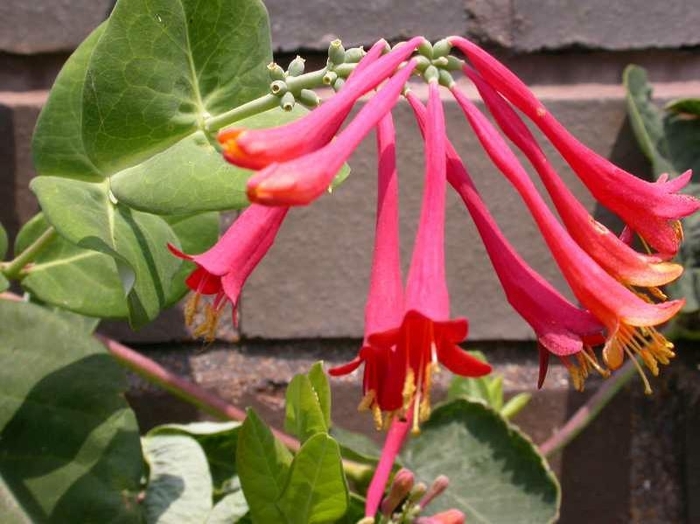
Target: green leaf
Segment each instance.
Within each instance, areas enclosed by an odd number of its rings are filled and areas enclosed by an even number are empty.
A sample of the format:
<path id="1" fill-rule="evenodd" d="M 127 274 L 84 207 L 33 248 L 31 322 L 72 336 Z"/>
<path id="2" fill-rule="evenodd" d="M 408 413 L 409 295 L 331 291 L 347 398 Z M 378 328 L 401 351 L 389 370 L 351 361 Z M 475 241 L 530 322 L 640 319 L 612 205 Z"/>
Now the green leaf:
<path id="1" fill-rule="evenodd" d="M 623 82 L 626 89 L 627 108 L 631 125 L 640 147 L 645 156 L 651 161 L 654 174 L 657 177 L 663 173 L 668 173 L 671 177 L 676 173 L 669 159 L 668 145 L 664 133 L 662 112 L 650 101 L 652 90 L 648 83 L 646 71 L 641 67 L 634 65 L 629 65 L 623 72 Z"/>
<path id="2" fill-rule="evenodd" d="M 149 524 L 198 524 L 204 522 L 212 509 L 212 482 L 204 452 L 193 438 L 182 435 L 166 435 L 154 434 L 150 433 L 143 439 L 144 455 L 149 467 L 149 480 L 144 503 L 146 519 Z"/>
<path id="3" fill-rule="evenodd" d="M 285 522 L 284 516 L 276 503 L 284 489 L 292 461 L 292 454 L 273 435 L 270 430 L 262 421 L 253 410 L 249 409 L 247 413 L 247 417 L 240 430 L 236 454 L 236 462 L 240 481 L 247 499 L 254 522 Z"/>
<path id="4" fill-rule="evenodd" d="M 436 409 L 427 422 L 422 425 L 420 438 L 411 439 L 403 450 L 404 464 L 422 481 L 429 484 L 440 474 L 448 474 L 450 481 L 449 489 L 429 506 L 432 513 L 452 508 L 459 509 L 467 515 L 467 522 L 494 523 L 542 524 L 557 521 L 560 502 L 560 491 L 555 477 L 530 440 L 508 423 L 496 412 L 480 403 L 457 399 Z"/>
<path id="5" fill-rule="evenodd" d="M 139 327 L 151 320 L 168 304 L 169 290 L 173 276 L 180 266 L 180 261 L 167 250 L 168 242 L 179 247 L 179 241 L 170 227 L 162 218 L 133 210 L 110 201 L 107 183 L 93 183 L 57 177 L 40 176 L 34 179 L 30 185 L 38 197 L 46 218 L 57 230 L 60 235 L 79 247 L 98 251 L 110 255 L 115 261 L 129 309 L 129 319 L 132 326 Z"/>
<path id="6" fill-rule="evenodd" d="M 0 346 L 0 483 L 0 522 L 21 522 L 23 513 L 33 522 L 141 522 L 140 507 L 136 501 L 142 474 L 141 448 L 136 420 L 123 397 L 127 385 L 124 371 L 97 341 L 61 318 L 36 305 L 20 302 L 0 301 L 0 322 L 3 342 Z"/>
<path id="7" fill-rule="evenodd" d="M 316 433 L 327 433 L 328 429 L 322 409 L 319 403 L 319 399 L 307 375 L 299 374 L 294 377 L 287 388 L 286 394 L 285 423 L 285 431 L 294 434 L 302 443 Z"/>
<path id="8" fill-rule="evenodd" d="M 186 435 L 194 438 L 204 451 L 208 464 L 215 490 L 219 492 L 227 492 L 236 478 L 236 450 L 241 423 L 237 422 L 197 422 L 188 424 L 171 424 L 158 426 L 152 429 L 149 434 L 158 435 L 175 434 Z"/>
<path id="9" fill-rule="evenodd" d="M 694 175 L 700 172 L 700 118 L 697 117 L 689 118 L 684 114 L 668 114 L 664 119 L 664 130 L 669 152 L 669 157 L 676 171 L 680 173 L 692 168 Z M 698 180 L 696 175 L 693 180 Z"/>
<path id="10" fill-rule="evenodd" d="M 248 513 L 249 509 L 243 492 L 240 490 L 227 495 L 216 504 L 210 513 L 204 524 L 229 524 L 237 522 L 244 517 Z"/>
<path id="11" fill-rule="evenodd" d="M 696 116 L 700 116 L 700 98 L 692 97 L 686 97 L 673 100 L 665 105 L 664 109 L 669 112 Z"/>
<path id="12" fill-rule="evenodd" d="M 529 402 L 531 398 L 531 394 L 523 392 L 516 395 L 509 399 L 507 403 L 499 410 L 501 415 L 506 419 L 510 419 L 522 410 Z"/>
<path id="13" fill-rule="evenodd" d="M 86 72 L 82 136 L 92 159 L 102 172 L 112 176 L 114 194 L 130 206 L 162 214 L 176 214 L 243 207 L 247 205 L 244 191 L 249 172 L 226 163 L 213 145 L 213 138 L 206 134 L 206 119 L 220 114 L 266 93 L 269 82 L 266 66 L 272 59 L 267 13 L 260 0 L 214 0 L 204 3 L 193 0 L 119 0 L 112 14 L 108 26 L 95 49 Z"/>
<path id="14" fill-rule="evenodd" d="M 335 425 L 330 429 L 330 435 L 336 439 L 340 446 L 342 456 L 346 459 L 367 464 L 376 464 L 381 454 L 381 449 L 378 444 L 365 435 L 360 433 L 353 432 Z"/>
<path id="15" fill-rule="evenodd" d="M 23 271 L 25 275 L 21 282 L 23 287 L 42 301 L 84 315 L 103 318 L 124 318 L 128 315 L 127 304 L 122 286 L 113 258 L 97 251 L 81 248 L 56 235 L 39 254 L 32 264 Z M 15 242 L 15 251 L 21 252 L 43 233 L 50 226 L 41 213 L 27 222 L 20 231 Z"/>
<path id="16" fill-rule="evenodd" d="M 164 217 L 178 238 L 183 252 L 189 254 L 199 254 L 209 249 L 219 239 L 219 214 L 215 212 L 208 212 L 194 215 L 169 217 Z M 173 305 L 185 295 L 189 290 L 185 283 L 185 278 L 197 267 L 194 263 L 187 261 L 182 261 L 179 270 L 174 274 L 170 291 L 166 306 Z"/>
<path id="17" fill-rule="evenodd" d="M 324 417 L 325 424 L 327 428 L 331 428 L 331 390 L 328 378 L 323 368 L 322 362 L 316 362 L 311 368 L 307 374 L 311 384 L 317 397 L 318 402 Z"/>
<path id="18" fill-rule="evenodd" d="M 340 452 L 337 442 L 326 434 L 320 433 L 313 436 L 303 444 L 293 461 L 288 480 L 278 504 L 287 518 L 287 522 L 297 524 L 309 524 L 333 522 L 344 515 L 348 507 L 348 490 L 343 470 Z"/>
<path id="19" fill-rule="evenodd" d="M 5 228 L 0 223 L 0 260 L 3 260 L 7 254 L 9 243 L 7 234 Z"/>

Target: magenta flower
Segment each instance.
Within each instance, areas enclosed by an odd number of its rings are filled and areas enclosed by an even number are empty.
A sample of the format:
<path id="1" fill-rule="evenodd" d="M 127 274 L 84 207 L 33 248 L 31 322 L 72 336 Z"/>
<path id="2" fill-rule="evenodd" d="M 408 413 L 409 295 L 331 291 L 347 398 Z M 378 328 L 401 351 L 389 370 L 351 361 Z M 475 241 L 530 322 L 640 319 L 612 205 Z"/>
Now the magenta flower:
<path id="1" fill-rule="evenodd" d="M 206 304 L 204 321 L 194 329 L 195 336 L 203 336 L 208 340 L 213 340 L 217 324 L 224 306 L 227 302 L 231 302 L 234 312 L 234 323 L 236 323 L 236 308 L 243 285 L 252 272 L 269 250 L 289 208 L 252 205 L 243 211 L 217 243 L 210 250 L 198 255 L 186 255 L 170 244 L 169 249 L 178 257 L 197 263 L 197 268 L 187 277 L 186 284 L 194 292 L 185 309 L 186 323 L 192 326 L 195 313 L 199 306 L 201 295 L 215 295 L 211 304 Z"/>
<path id="2" fill-rule="evenodd" d="M 571 236 L 600 266 L 622 283 L 633 286 L 653 288 L 667 284 L 680 276 L 684 269 L 681 265 L 664 261 L 659 257 L 640 254 L 594 219 L 573 195 L 553 169 L 534 137 L 513 109 L 473 70 L 465 66 L 464 71 L 477 87 L 485 103 L 508 138 L 525 154 L 540 176 Z M 655 295 L 662 296 L 658 290 L 654 289 Z"/>
<path id="3" fill-rule="evenodd" d="M 521 80 L 494 58 L 476 45 L 461 37 L 452 37 L 448 40 L 464 53 L 486 81 L 532 120 L 542 131 L 562 155 L 595 197 L 605 206 L 617 214 L 652 247 L 656 249 L 662 258 L 671 258 L 677 251 L 683 234 L 679 219 L 695 212 L 700 208 L 700 202 L 692 196 L 678 193 L 690 180 L 691 173 L 687 172 L 679 177 L 666 183 L 656 184 L 642 180 L 616 166 L 579 142 L 551 115 Z"/>
<path id="4" fill-rule="evenodd" d="M 573 376 L 580 374 L 578 370 L 572 369 L 568 357 L 585 352 L 577 357 L 582 371 L 598 365 L 591 354 L 590 346 L 600 342 L 604 326 L 591 314 L 574 306 L 522 259 L 503 235 L 481 199 L 475 186 L 463 163 L 451 143 L 447 141 L 447 179 L 463 200 L 479 232 L 490 259 L 510 304 L 535 331 L 539 347 L 564 359 Z M 420 100 L 410 91 L 406 96 L 413 109 L 421 128 L 425 127 L 425 109 Z M 538 388 L 542 385 L 548 360 L 544 358 Z"/>
<path id="5" fill-rule="evenodd" d="M 452 91 L 485 150 L 495 164 L 518 191 L 532 214 L 561 271 L 578 300 L 608 329 L 607 341 L 603 350 L 604 359 L 609 368 L 616 369 L 622 364 L 624 353 L 631 357 L 638 354 L 647 362 L 666 362 L 673 356 L 672 345 L 654 327 L 668 320 L 682 308 L 684 301 L 678 300 L 655 304 L 625 287 L 603 269 L 574 241 L 557 221 L 538 193 L 529 177 L 511 150 L 490 123 L 462 92 L 453 87 Z M 659 369 L 654 365 L 648 365 L 654 374 Z M 643 374 L 646 390 L 650 392 L 650 387 Z"/>
<path id="6" fill-rule="evenodd" d="M 333 138 L 358 98 L 376 87 L 393 73 L 400 64 L 409 58 L 419 44 L 425 40 L 421 37 L 417 37 L 397 47 L 381 58 L 376 57 L 384 48 L 385 42 L 381 41 L 373 47 L 371 51 L 358 65 L 358 73 L 351 76 L 340 91 L 308 114 L 294 122 L 273 128 L 256 130 L 232 127 L 219 132 L 218 139 L 223 148 L 226 160 L 238 166 L 257 170 L 262 169 L 273 163 L 283 162 L 299 157 L 316 150 L 327 144 Z"/>
<path id="7" fill-rule="evenodd" d="M 248 180 L 247 193 L 250 201 L 268 205 L 307 205 L 327 190 L 337 172 L 363 139 L 392 108 L 396 103 L 401 91 L 416 65 L 415 60 L 411 60 L 384 85 L 379 91 L 362 109 L 348 126 L 332 141 L 323 147 L 313 152 L 286 162 L 271 164 Z M 364 74 L 368 74 L 372 66 L 368 66 Z"/>

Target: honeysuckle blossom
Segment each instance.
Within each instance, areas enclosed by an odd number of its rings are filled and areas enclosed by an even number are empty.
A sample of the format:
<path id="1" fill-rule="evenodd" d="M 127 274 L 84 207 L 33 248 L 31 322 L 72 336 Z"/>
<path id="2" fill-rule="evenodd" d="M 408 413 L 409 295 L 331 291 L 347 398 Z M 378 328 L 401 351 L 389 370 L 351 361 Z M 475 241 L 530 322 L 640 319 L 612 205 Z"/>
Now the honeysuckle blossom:
<path id="1" fill-rule="evenodd" d="M 232 127 L 220 132 L 218 139 L 223 148 L 223 155 L 229 162 L 242 167 L 259 170 L 273 163 L 288 161 L 319 149 L 331 140 L 340 127 L 358 98 L 376 87 L 393 73 L 400 64 L 408 59 L 418 45 L 425 40 L 421 37 L 416 37 L 381 57 L 377 58 L 385 43 L 375 45 L 371 51 L 358 65 L 359 71 L 351 76 L 340 91 L 304 117 L 287 124 L 272 128 L 258 130 Z"/>
<path id="2" fill-rule="evenodd" d="M 672 345 L 654 327 L 671 319 L 682 307 L 685 301 L 679 300 L 653 304 L 648 298 L 637 294 L 624 286 L 602 268 L 574 241 L 557 221 L 538 193 L 529 177 L 511 150 L 492 125 L 464 94 L 453 85 L 451 90 L 485 150 L 495 164 L 518 191 L 532 214 L 561 271 L 578 300 L 607 327 L 608 335 L 603 351 L 604 362 L 613 370 L 621 366 L 625 353 L 636 363 L 635 355 L 640 355 L 652 372 L 658 373 L 657 362 L 665 363 L 673 356 Z M 652 392 L 648 382 L 640 368 L 647 392 Z"/>
<path id="3" fill-rule="evenodd" d="M 214 295 L 212 303 L 206 303 L 204 310 L 204 321 L 195 327 L 194 336 L 202 336 L 209 341 L 213 340 L 217 324 L 226 303 L 232 303 L 234 323 L 236 323 L 236 308 L 243 284 L 271 247 L 288 210 L 286 207 L 272 207 L 252 205 L 243 211 L 217 243 L 207 251 L 198 255 L 188 255 L 169 245 L 170 250 L 178 257 L 194 262 L 198 267 L 186 278 L 186 283 L 193 293 L 185 308 L 186 324 L 192 325 L 203 295 Z"/>
<path id="4" fill-rule="evenodd" d="M 389 419 L 404 416 L 410 408 L 413 412 L 413 431 L 418 431 L 419 424 L 429 416 L 432 376 L 440 363 L 455 374 L 466 376 L 481 376 L 490 372 L 490 366 L 473 357 L 458 346 L 467 336 L 467 320 L 462 318 L 450 319 L 449 298 L 445 276 L 444 235 L 446 177 L 445 150 L 445 123 L 437 82 L 430 81 L 425 139 L 426 173 L 421 213 L 406 284 L 405 311 L 401 325 L 395 329 L 372 335 L 368 338 L 370 345 L 387 350 L 394 347 L 392 375 L 386 379 L 402 384 L 402 396 L 389 399 L 390 403 L 379 406 Z"/>
<path id="5" fill-rule="evenodd" d="M 572 304 L 524 261 L 503 235 L 482 200 L 464 164 L 451 143 L 447 140 L 447 179 L 463 200 L 475 224 L 508 300 L 513 308 L 534 329 L 540 349 L 546 352 L 541 361 L 541 369 L 538 387 L 542 385 L 546 373 L 548 361 L 547 355 L 551 353 L 561 358 L 574 377 L 578 377 L 587 372 L 591 367 L 600 369 L 590 346 L 601 342 L 600 334 L 605 328 L 594 316 Z M 410 90 L 406 96 L 422 129 L 425 125 L 425 108 L 419 99 Z M 580 366 L 575 368 L 569 357 L 574 357 Z"/>
<path id="6" fill-rule="evenodd" d="M 684 269 L 681 265 L 665 261 L 659 257 L 640 254 L 592 217 L 585 208 L 573 195 L 556 173 L 534 137 L 518 115 L 496 91 L 492 88 L 471 68 L 464 66 L 464 72 L 474 82 L 486 105 L 505 134 L 526 156 L 539 174 L 562 220 L 573 238 L 594 260 L 619 281 L 627 285 L 650 288 L 655 295 L 662 296 L 656 287 L 667 284 L 680 276 Z"/>
<path id="7" fill-rule="evenodd" d="M 400 93 L 416 65 L 416 60 L 411 60 L 400 70 L 369 100 L 358 114 L 336 138 L 323 147 L 303 156 L 284 162 L 271 164 L 248 179 L 247 192 L 250 201 L 268 205 L 306 205 L 326 191 L 338 171 L 364 138 L 377 124 L 382 117 L 390 111 L 397 101 Z M 367 67 L 363 74 L 368 74 L 374 64 Z"/>
<path id="8" fill-rule="evenodd" d="M 596 198 L 605 206 L 617 214 L 652 247 L 657 250 L 661 257 L 670 258 L 677 252 L 682 236 L 682 229 L 679 219 L 690 215 L 700 208 L 700 201 L 689 195 L 677 193 L 690 181 L 691 171 L 665 183 L 653 183 L 645 181 L 625 171 L 582 144 L 565 129 L 543 105 L 519 78 L 498 61 L 476 45 L 461 37 L 450 37 L 448 41 L 464 53 L 488 84 L 500 93 L 533 121 L 542 131 L 561 154 Z"/>

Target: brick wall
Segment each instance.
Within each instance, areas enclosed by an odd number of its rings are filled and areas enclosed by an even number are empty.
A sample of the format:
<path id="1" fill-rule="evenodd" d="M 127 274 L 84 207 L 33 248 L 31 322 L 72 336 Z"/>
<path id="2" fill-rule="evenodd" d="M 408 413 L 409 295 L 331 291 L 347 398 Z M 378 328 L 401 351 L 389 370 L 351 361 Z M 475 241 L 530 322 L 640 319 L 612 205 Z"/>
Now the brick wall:
<path id="1" fill-rule="evenodd" d="M 298 52 L 321 64 L 328 42 L 339 36 L 347 45 L 370 44 L 381 36 L 393 41 L 421 33 L 434 40 L 450 34 L 466 34 L 487 46 L 532 85 L 557 117 L 588 145 L 633 172 L 647 174 L 648 169 L 631 137 L 620 80 L 623 67 L 632 61 L 647 68 L 659 99 L 700 94 L 700 14 L 696 0 L 657 2 L 637 0 L 606 1 L 504 0 L 379 0 L 346 3 L 317 0 L 268 0 L 275 49 L 283 63 Z M 276 349 L 293 360 L 310 338 L 321 349 L 338 345 L 334 340 L 360 338 L 372 240 L 374 160 L 372 143 L 366 143 L 352 158 L 353 175 L 339 190 L 310 207 L 293 210 L 271 252 L 245 288 L 241 306 L 241 335 L 254 342 L 244 344 L 238 365 L 245 366 L 260 356 L 256 348 Z M 0 5 L 0 219 L 12 233 L 37 210 L 27 186 L 33 174 L 28 143 L 35 120 L 58 69 L 73 49 L 109 13 L 113 0 L 4 0 Z M 629 522 L 630 515 L 643 515 L 636 522 L 675 522 L 699 508 L 688 509 L 680 496 L 654 497 L 636 485 L 642 466 L 631 467 L 633 450 L 641 441 L 631 431 L 636 419 L 621 410 L 596 425 L 598 432 L 577 444 L 585 454 L 587 442 L 607 461 L 624 454 L 623 465 L 586 467 L 581 454 L 565 455 L 559 464 L 565 488 L 565 522 Z M 457 198 L 449 198 L 447 234 L 448 274 L 454 313 L 470 317 L 470 341 L 487 348 L 490 341 L 511 341 L 528 345 L 532 335 L 527 326 L 509 310 L 474 229 Z M 528 260 L 561 289 L 566 289 L 531 220 L 514 191 L 503 181 L 469 135 L 457 106 L 446 97 L 446 114 L 451 133 L 500 225 Z M 418 135 L 406 105 L 397 109 L 401 179 L 403 256 L 408 260 L 420 199 L 422 161 Z M 542 440 L 582 399 L 570 400 L 564 373 L 536 401 L 532 411 L 519 422 Z M 105 326 L 106 331 L 132 341 L 165 342 L 183 335 L 177 310 L 135 335 L 116 322 Z M 225 374 L 198 374 L 195 358 L 188 365 L 193 377 L 231 398 L 266 405 L 260 395 L 234 397 Z M 280 378 L 280 366 L 270 362 L 256 371 L 255 385 L 287 381 L 292 371 Z M 596 217 L 605 216 L 556 156 L 553 161 Z M 532 383 L 534 361 L 519 365 L 510 352 L 493 354 L 502 371 L 521 366 Z M 621 409 L 649 410 L 634 392 L 617 399 Z M 670 480 L 681 494 L 685 481 L 676 476 Z M 506 382 L 512 392 L 525 386 L 516 379 Z M 610 480 L 602 491 L 595 481 L 601 474 Z M 340 400 L 341 417 L 352 417 L 344 400 Z M 601 497 L 613 505 L 596 512 Z M 348 392 L 349 403 L 355 402 L 355 390 Z M 669 471 L 682 467 L 672 461 Z M 580 474 L 592 481 L 582 484 Z M 652 518 L 645 508 L 661 516 Z"/>

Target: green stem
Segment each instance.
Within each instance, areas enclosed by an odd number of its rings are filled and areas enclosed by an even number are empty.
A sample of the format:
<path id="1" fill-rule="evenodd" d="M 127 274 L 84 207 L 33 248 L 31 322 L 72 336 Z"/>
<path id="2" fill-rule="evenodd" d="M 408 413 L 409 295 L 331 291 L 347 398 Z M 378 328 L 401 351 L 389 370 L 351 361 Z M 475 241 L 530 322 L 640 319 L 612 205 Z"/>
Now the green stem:
<path id="1" fill-rule="evenodd" d="M 205 119 L 205 127 L 207 131 L 214 132 L 224 127 L 243 119 L 266 111 L 274 108 L 279 105 L 279 97 L 269 93 L 219 115 Z M 323 87 L 323 78 L 327 71 L 327 67 L 322 69 L 294 77 L 287 77 L 285 80 L 289 90 L 297 95 L 303 89 L 311 89 Z"/>
<path id="2" fill-rule="evenodd" d="M 206 119 L 205 124 L 206 131 L 213 132 L 242 119 L 261 113 L 274 108 L 279 104 L 279 100 L 277 96 L 271 94 L 267 94 L 260 97 L 219 115 Z"/>
<path id="3" fill-rule="evenodd" d="M 603 383 L 598 390 L 566 423 L 561 429 L 539 447 L 540 452 L 548 458 L 566 446 L 584 430 L 597 416 L 602 410 L 629 381 L 636 373 L 635 362 L 629 361 L 610 378 Z"/>
<path id="4" fill-rule="evenodd" d="M 28 263 L 32 262 L 57 234 L 55 229 L 51 226 L 17 256 L 12 260 L 6 263 L 1 269 L 3 273 L 9 280 L 18 279 L 22 270 Z"/>

